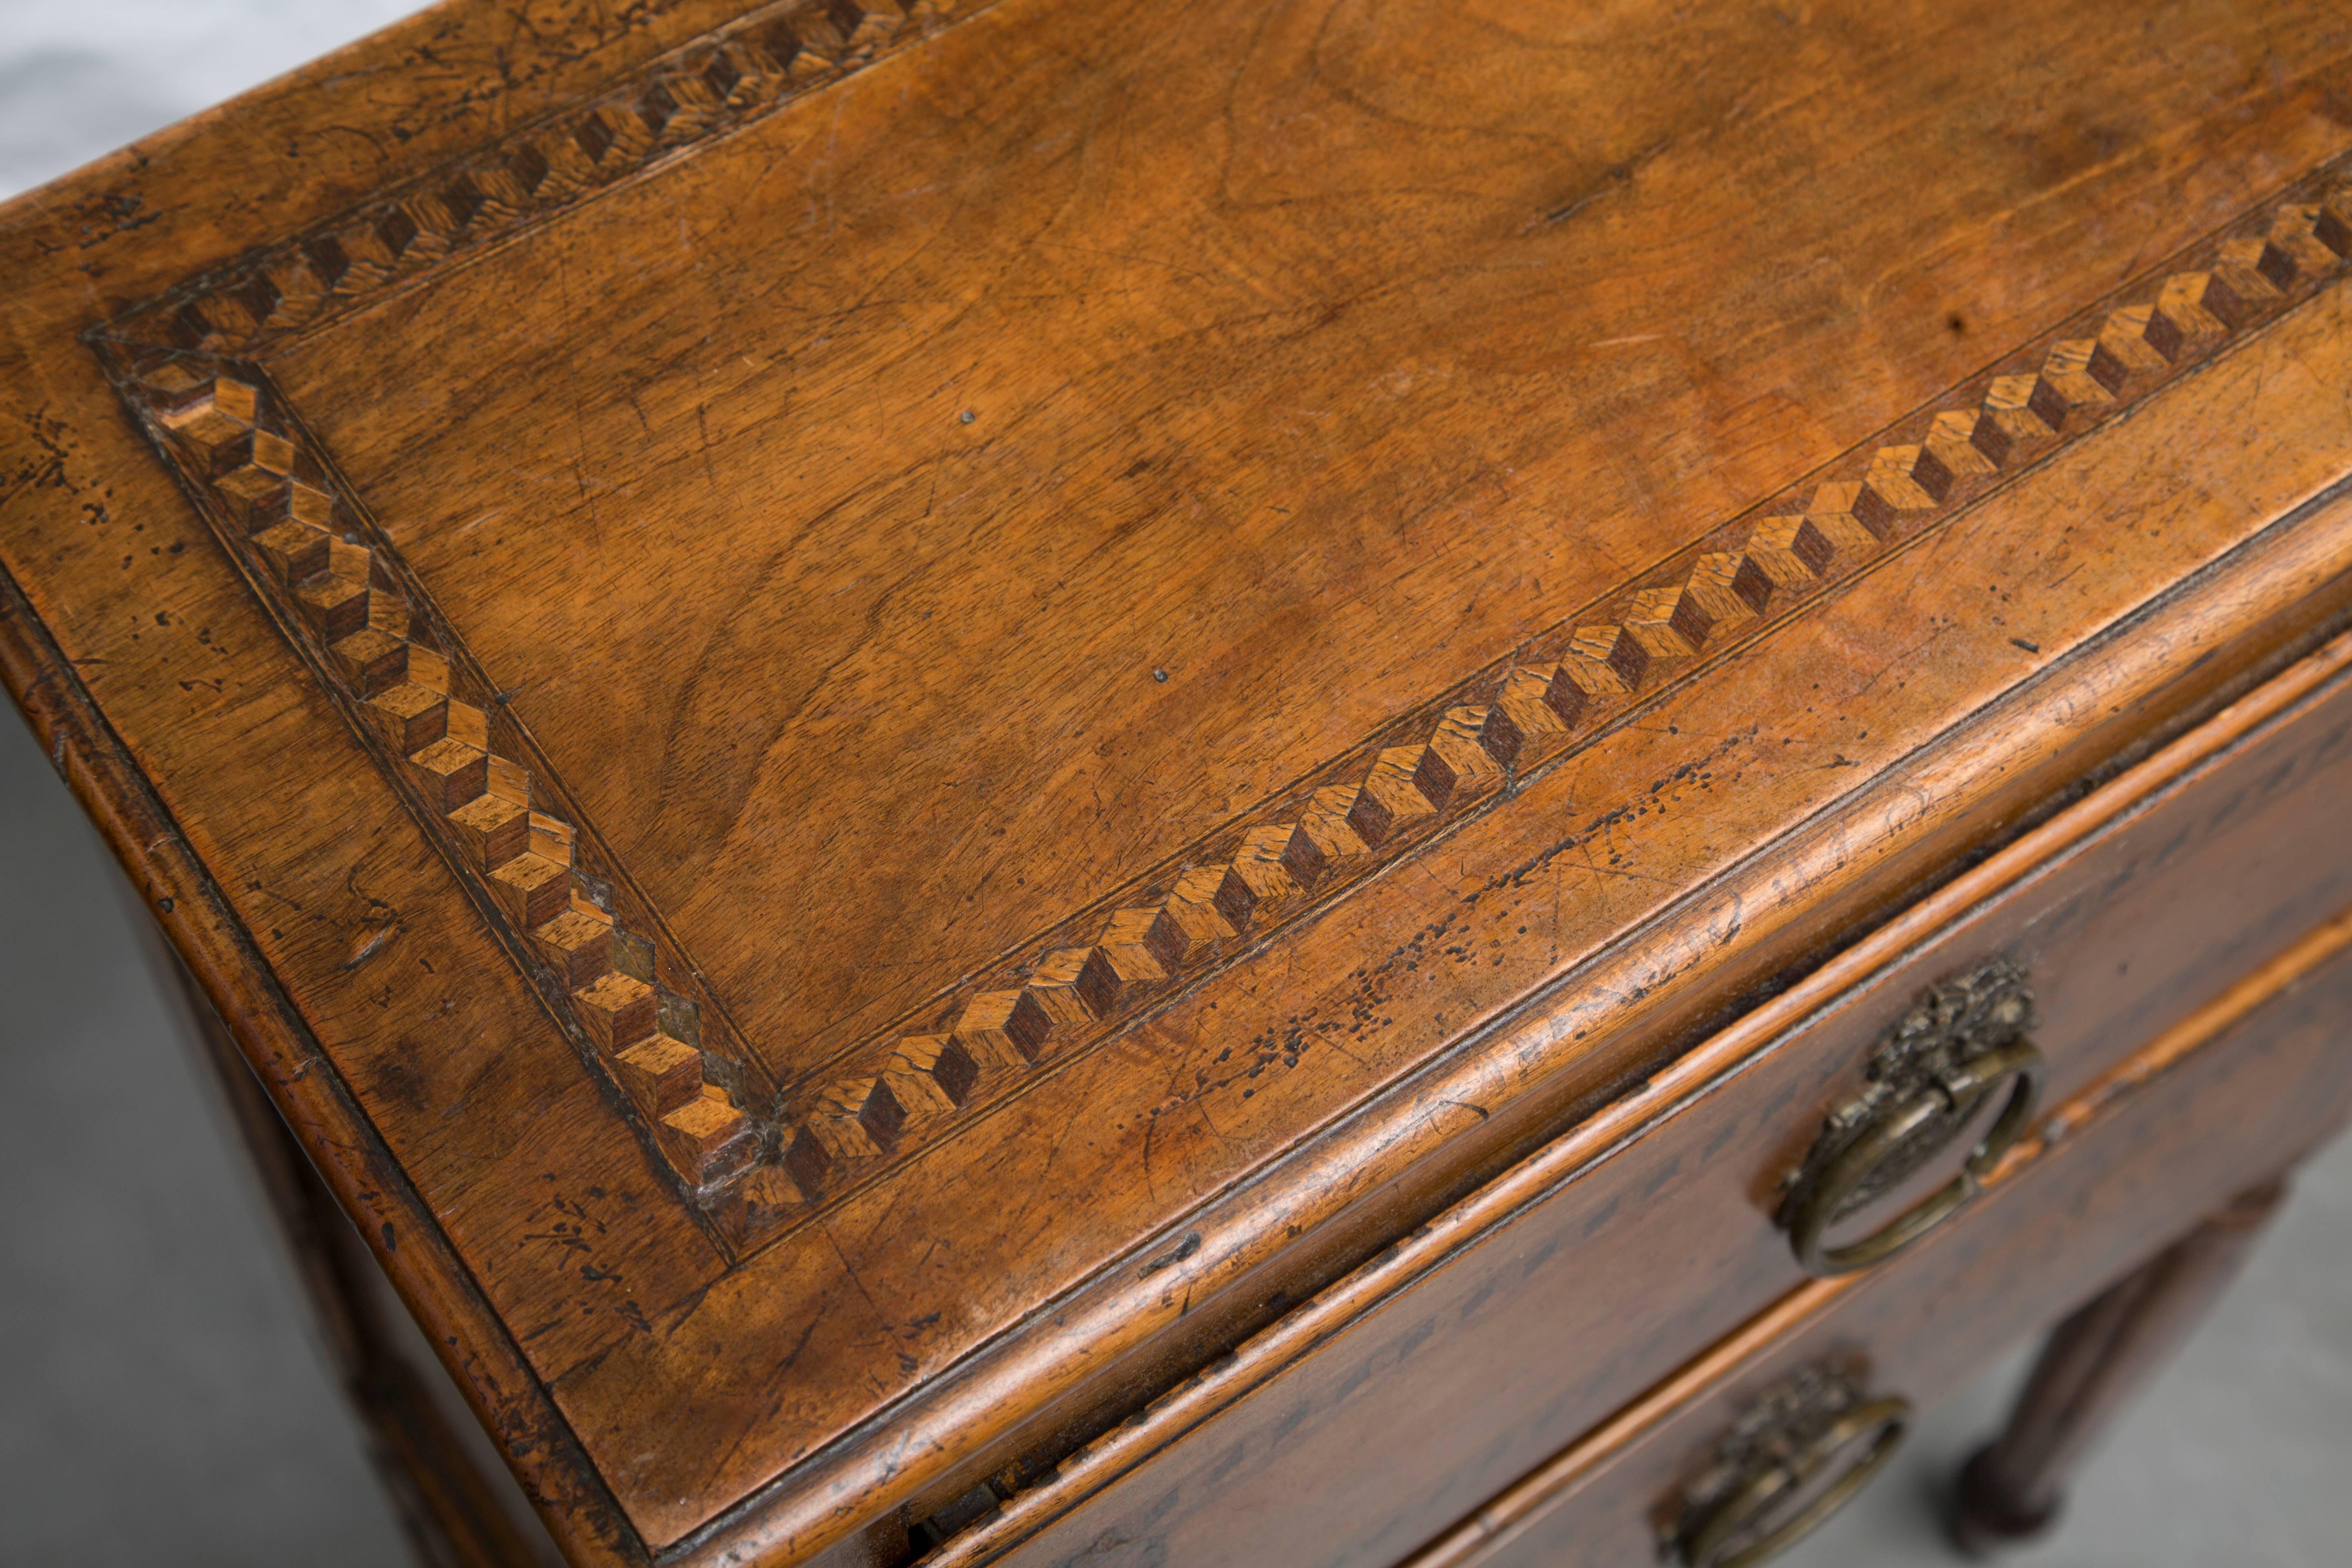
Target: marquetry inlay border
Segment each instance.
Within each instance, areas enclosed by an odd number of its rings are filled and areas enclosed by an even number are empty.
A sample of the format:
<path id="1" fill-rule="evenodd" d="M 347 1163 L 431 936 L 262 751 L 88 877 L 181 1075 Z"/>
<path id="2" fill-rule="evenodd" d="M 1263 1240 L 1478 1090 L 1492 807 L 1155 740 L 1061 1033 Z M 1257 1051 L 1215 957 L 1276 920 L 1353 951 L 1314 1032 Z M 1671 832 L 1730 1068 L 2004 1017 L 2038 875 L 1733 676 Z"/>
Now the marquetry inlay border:
<path id="1" fill-rule="evenodd" d="M 103 332 L 127 342 L 193 349 L 226 356 L 258 356 L 285 338 L 311 330 L 456 259 L 480 253 L 582 201 L 759 119 L 919 41 L 937 28 L 985 9 L 993 0 L 782 0 L 757 9 L 624 76 L 610 88 L 425 174 L 386 188 L 338 216 L 201 274 L 105 325 Z"/>
<path id="2" fill-rule="evenodd" d="M 660 916 L 597 835 L 480 666 L 261 368 L 257 352 L 335 315 L 348 302 L 524 226 L 698 139 L 725 132 L 977 3 L 898 7 L 887 0 L 832 0 L 765 8 L 635 75 L 621 87 L 223 271 L 207 275 L 88 334 L 127 401 L 262 601 L 328 688 L 585 1058 L 634 1110 L 642 1131 L 738 1257 L 951 1133 L 1053 1068 L 1114 1037 L 1300 919 L 1330 913 L 1355 886 L 1421 850 L 1852 578 L 2339 277 L 2352 256 L 2352 193 L 2325 170 L 2006 357 L 1804 480 L 1706 533 L 1193 844 L 811 1070 L 775 1084 Z"/>
<path id="3" fill-rule="evenodd" d="M 744 1108 L 772 1098 L 761 1065 L 735 1047 L 732 1029 L 651 909 L 598 841 L 581 831 L 582 816 L 505 703 L 257 365 L 174 353 L 121 381 L 144 428 L 178 470 L 233 560 L 420 818 L 575 1042 L 625 1095 L 672 1171 L 698 1197 L 715 1199 L 758 1158 L 761 1127 Z M 120 351 L 102 345 L 111 365 L 125 370 Z"/>

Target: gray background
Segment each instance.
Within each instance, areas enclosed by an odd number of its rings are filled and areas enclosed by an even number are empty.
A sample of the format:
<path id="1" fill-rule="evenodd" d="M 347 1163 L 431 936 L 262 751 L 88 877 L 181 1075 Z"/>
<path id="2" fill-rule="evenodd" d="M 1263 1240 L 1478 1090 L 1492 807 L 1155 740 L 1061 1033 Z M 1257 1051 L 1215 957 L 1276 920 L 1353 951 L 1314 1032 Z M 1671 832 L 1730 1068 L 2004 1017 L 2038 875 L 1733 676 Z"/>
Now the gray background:
<path id="1" fill-rule="evenodd" d="M 309 1328 L 295 1287 L 214 1089 L 175 1037 L 133 937 L 117 872 L 20 722 L 0 718 L 0 1563 L 396 1564 L 407 1559 Z M 2076 1487 L 2064 1529 L 2019 1564 L 2342 1564 L 2352 1553 L 2352 1142 L 2340 1142 L 2309 1168 L 2254 1264 Z M 386 0 L 0 0 L 0 195 L 30 186 L 387 22 L 410 7 Z M 1891 1473 L 1785 1563 L 1795 1568 L 1951 1563 L 1935 1516 L 1958 1460 L 1996 1424 L 2031 1350 L 2021 1347 L 1927 1415 Z"/>

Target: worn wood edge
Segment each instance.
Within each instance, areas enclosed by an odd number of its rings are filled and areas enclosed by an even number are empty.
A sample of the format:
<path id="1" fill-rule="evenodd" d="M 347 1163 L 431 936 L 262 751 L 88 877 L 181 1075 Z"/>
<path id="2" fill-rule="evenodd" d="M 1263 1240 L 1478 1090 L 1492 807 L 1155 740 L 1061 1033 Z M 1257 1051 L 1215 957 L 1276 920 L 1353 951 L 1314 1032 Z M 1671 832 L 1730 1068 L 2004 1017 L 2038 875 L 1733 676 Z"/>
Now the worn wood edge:
<path id="1" fill-rule="evenodd" d="M 1357 1271 L 1150 1405 L 1140 1416 L 1066 1459 L 1052 1480 L 1013 1497 L 998 1514 L 945 1543 L 924 1562 L 932 1568 L 980 1568 L 1089 1499 L 1385 1302 L 1763 1063 L 1793 1039 L 1843 1009 L 1848 998 L 1900 969 L 1996 901 L 2046 878 L 2352 681 L 2352 634 L 2344 634 L 2111 783 L 2026 834 L 1729 1026 Z M 2110 1101 L 2154 1076 L 2223 1026 L 2201 1022 L 2238 994 L 2233 988 L 2134 1058 L 2076 1095 L 2023 1145 L 2027 1151 L 2078 1131 Z M 2296 947 L 2243 983 L 2282 985 L 2315 963 Z M 2352 910 L 2322 929 L 2322 934 L 2342 928 L 2336 943 L 2352 942 Z"/>
<path id="2" fill-rule="evenodd" d="M 643 1564 L 649 1554 L 471 1274 L 299 1016 L 166 806 L 141 773 L 4 562 L 0 563 L 0 681 L 212 1008 L 237 1023 L 233 1034 L 255 1079 L 350 1218 L 566 1554 L 583 1565 Z"/>
<path id="3" fill-rule="evenodd" d="M 396 300 L 431 279 L 474 264 L 528 237 L 534 229 L 755 127 L 766 119 L 934 39 L 993 5 L 998 0 L 738 0 L 727 16 L 649 56 L 622 63 L 522 121 L 496 126 L 487 136 L 424 165 L 404 164 L 327 215 L 213 261 L 118 310 L 91 331 L 125 345 L 261 354 L 356 312 Z M 307 273 L 313 264 L 305 253 L 318 243 L 373 235 L 386 220 L 406 219 L 419 230 L 380 263 L 356 258 L 350 287 L 328 279 L 297 315 L 285 315 L 275 279 L 289 269 Z M 504 173 L 517 155 L 554 141 L 559 156 L 579 165 L 582 127 L 609 118 L 618 126 L 614 167 L 603 167 L 604 154 L 589 155 L 586 164 L 543 175 L 545 184 L 490 198 L 477 184 Z M 724 95 L 710 102 L 677 102 L 682 92 L 711 89 L 703 78 L 712 60 L 763 53 L 764 34 L 799 33 L 810 69 L 790 60 L 764 59 L 762 85 L 772 96 Z M 191 119 L 239 111 L 245 98 L 312 72 L 299 68 Z M 452 186 L 463 186 L 483 205 L 463 216 L 453 215 L 445 198 Z M 271 295 L 271 305 L 257 311 L 246 300 L 257 287 Z M 403 26 L 398 22 L 345 48 L 362 49 Z M 847 31 L 838 17 L 845 10 L 862 18 Z M 670 107 L 657 112 L 650 106 L 657 90 Z M 879 37 L 863 34 L 879 22 Z"/>
<path id="4" fill-rule="evenodd" d="M 1355 1255 L 1367 1257 L 1437 1214 L 1558 1132 L 1565 1119 L 1593 1115 L 1644 1075 L 1658 1077 L 1744 1006 L 1792 984 L 1915 900 L 1937 862 L 1983 841 L 2013 838 L 2068 803 L 2120 748 L 2108 727 L 2058 724 L 2072 683 L 2095 681 L 2103 715 L 2129 710 L 2133 760 L 2155 751 L 2316 644 L 2352 605 L 2352 478 L 2282 508 L 2273 521 L 2013 686 L 1995 707 L 1955 726 L 1630 932 L 1608 952 L 1461 1036 L 1443 1053 L 1291 1146 L 967 1355 L 962 1364 L 889 1405 L 660 1552 L 665 1561 L 802 1561 L 840 1542 L 929 1484 L 991 1473 L 1081 1390 L 1099 1384 L 1228 1296 L 1275 1289 L 1268 1272 L 1296 1256 L 1295 1237 L 1339 1233 L 1345 1223 L 1378 1210 L 1386 1233 Z M 1709 965 L 1677 969 L 1672 950 L 1709 900 L 1781 873 L 1803 872 L 1821 895 L 1768 938 L 1711 953 Z M 1869 812 L 1874 802 L 1927 793 L 1928 807 L 1907 815 L 1905 837 L 1869 866 L 1808 837 L 1808 828 Z M 1595 988 L 1643 996 L 1603 1035 L 1574 1043 L 1523 1044 L 1560 998 Z M 1472 1134 L 1443 1137 L 1397 1112 L 1400 1103 L 1508 1101 Z M 2062 730 L 2068 740 L 2021 773 L 1981 765 L 2042 729 Z M 1536 1088 L 1493 1093 L 1498 1064 L 1519 1054 L 1547 1057 L 1550 1077 Z M 1608 1085 L 1547 1101 L 1545 1086 L 1577 1079 L 1577 1068 L 1606 1069 Z M 1230 1363 L 1211 1352 L 1212 1379 L 1222 1391 Z M 1195 1373 L 1179 1369 L 1158 1386 L 1181 1389 Z M 1927 784 L 1906 763 L 1934 769 Z"/>
<path id="5" fill-rule="evenodd" d="M 183 265 L 110 300 L 105 313 L 110 321 L 156 301 L 370 199 L 502 141 L 516 122 L 498 119 L 489 107 L 511 98 L 544 106 L 525 110 L 532 122 L 585 101 L 662 57 L 690 47 L 758 8 L 760 0 L 653 0 L 605 11 L 606 30 L 595 43 L 567 58 L 559 54 L 542 75 L 515 69 L 555 52 L 533 28 L 532 0 L 499 0 L 496 8 L 520 26 L 527 47 L 509 54 L 509 80 L 468 104 L 471 116 L 404 132 L 397 129 L 406 104 L 346 102 L 335 126 L 368 149 L 363 155 L 344 145 L 339 158 L 314 146 L 273 155 L 283 167 L 335 160 L 340 166 L 290 174 L 292 228 L 282 206 L 261 206 L 243 227 L 259 237 L 219 251 L 193 273 Z M 486 8 L 477 0 L 431 0 L 427 5 L 57 174 L 41 184 L 0 200 L 0 235 L 37 226 L 39 218 L 215 140 L 242 143 L 246 128 L 323 89 L 381 74 L 386 58 L 428 60 L 450 16 Z M 674 43 L 661 26 L 665 16 L 707 9 L 721 13 Z M 576 81 L 566 74 L 584 67 L 589 75 Z"/>
<path id="6" fill-rule="evenodd" d="M 1571 1491 L 1615 1453 L 1666 1423 L 1724 1379 L 1817 1319 L 1843 1298 L 1888 1277 L 1883 1271 L 1811 1281 L 1792 1291 L 1486 1504 L 1454 1529 L 1406 1561 L 1405 1568 L 1466 1568 L 1503 1547 L 1556 1500 Z M 2061 1155 L 2095 1128 L 2128 1110 L 2139 1094 L 2352 945 L 2352 908 L 2329 919 L 2053 1110 L 1984 1178 L 1987 1191 L 1999 1188 L 2042 1161 Z"/>

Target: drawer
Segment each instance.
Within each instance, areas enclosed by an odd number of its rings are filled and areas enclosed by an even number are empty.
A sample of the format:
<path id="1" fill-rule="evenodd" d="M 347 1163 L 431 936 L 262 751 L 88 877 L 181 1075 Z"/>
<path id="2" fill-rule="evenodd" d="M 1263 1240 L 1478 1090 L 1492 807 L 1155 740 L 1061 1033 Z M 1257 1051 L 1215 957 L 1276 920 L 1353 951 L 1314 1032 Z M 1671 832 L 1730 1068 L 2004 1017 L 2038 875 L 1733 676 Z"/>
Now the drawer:
<path id="1" fill-rule="evenodd" d="M 2150 1257 L 2235 1194 L 2277 1173 L 2339 1129 L 2352 1108 L 2352 1053 L 2343 1049 L 2345 1020 L 2352 1012 L 2351 914 L 2223 1004 L 2177 1030 L 2053 1118 L 2066 1136 L 2024 1148 L 1999 1172 L 1973 1213 L 1884 1270 L 1801 1288 L 1412 1558 L 1408 1568 L 1525 1568 L 1655 1563 L 1682 1489 L 1706 1470 L 1720 1437 L 1767 1391 L 1813 1365 L 1849 1369 L 1872 1394 L 1899 1394 L 1924 1407 L 2022 1336 L 2045 1327 Z"/>
<path id="2" fill-rule="evenodd" d="M 2063 812 L 1625 1095 L 1087 1449 L 934 1552 L 944 1563 L 1261 1560 L 1328 1564 L 1391 1563 L 1806 1279 L 1773 1216 L 1827 1115 L 1863 1090 L 1864 1064 L 1927 988 L 2000 956 L 2021 967 L 2036 996 L 2046 1105 L 2071 1098 L 2132 1050 L 2182 1020 L 2352 898 L 2352 836 L 2340 831 L 2340 803 L 2352 784 L 2352 640 L 2343 638 Z M 1958 1152 L 1919 1172 L 1915 1185 L 1948 1179 Z"/>

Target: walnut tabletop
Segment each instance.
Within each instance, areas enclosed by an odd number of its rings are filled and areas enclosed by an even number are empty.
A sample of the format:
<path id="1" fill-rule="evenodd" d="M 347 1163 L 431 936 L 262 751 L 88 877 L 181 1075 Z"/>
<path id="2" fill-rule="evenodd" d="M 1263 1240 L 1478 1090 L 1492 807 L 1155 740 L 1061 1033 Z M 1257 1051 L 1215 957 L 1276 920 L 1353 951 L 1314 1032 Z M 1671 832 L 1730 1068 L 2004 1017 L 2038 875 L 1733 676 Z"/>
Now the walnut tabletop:
<path id="1" fill-rule="evenodd" d="M 888 1560 L 976 1483 L 1024 1484 L 1931 888 L 2315 645 L 2352 599 L 2352 342 L 2343 280 L 2352 251 L 2352 16 L 2337 5 L 1660 6 L 845 0 L 604 6 L 451 3 L 1 207 L 0 673 L 572 1557 L 582 1563 Z"/>

